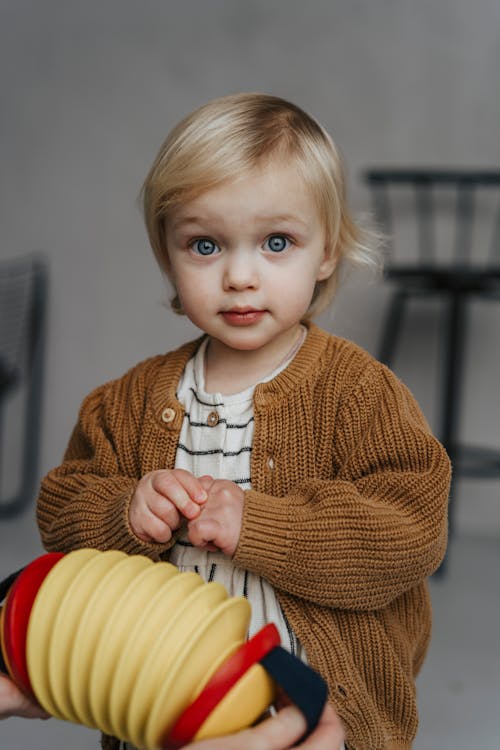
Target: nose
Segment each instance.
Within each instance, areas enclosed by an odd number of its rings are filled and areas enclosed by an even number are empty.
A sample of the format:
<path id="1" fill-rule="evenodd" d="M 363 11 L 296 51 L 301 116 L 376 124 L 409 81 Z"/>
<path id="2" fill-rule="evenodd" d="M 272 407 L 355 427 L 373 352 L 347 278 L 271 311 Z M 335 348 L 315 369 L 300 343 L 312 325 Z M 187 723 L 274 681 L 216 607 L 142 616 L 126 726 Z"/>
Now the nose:
<path id="1" fill-rule="evenodd" d="M 228 253 L 226 260 L 224 271 L 223 284 L 225 290 L 235 290 L 252 289 L 257 288 L 259 281 L 257 265 L 256 259 L 251 251 L 244 248 L 238 248 Z"/>

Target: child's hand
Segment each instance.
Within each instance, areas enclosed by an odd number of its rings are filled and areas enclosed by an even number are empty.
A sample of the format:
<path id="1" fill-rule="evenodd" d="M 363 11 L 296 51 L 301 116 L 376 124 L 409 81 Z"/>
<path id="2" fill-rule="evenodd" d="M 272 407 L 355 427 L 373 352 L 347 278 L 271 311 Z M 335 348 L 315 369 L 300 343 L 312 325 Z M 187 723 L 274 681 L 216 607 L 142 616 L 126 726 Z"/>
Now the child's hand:
<path id="1" fill-rule="evenodd" d="M 228 480 L 217 480 L 209 481 L 205 478 L 200 478 L 208 494 L 208 498 L 199 515 L 188 523 L 188 532 L 189 540 L 197 547 L 204 548 L 214 551 L 221 551 L 230 558 L 234 553 L 238 544 L 241 531 L 244 503 L 244 492 L 237 484 Z"/>
<path id="2" fill-rule="evenodd" d="M 135 535 L 143 541 L 165 543 L 170 540 L 174 531 L 180 527 L 183 516 L 190 520 L 196 518 L 200 512 L 200 506 L 207 500 L 207 493 L 201 481 L 189 472 L 182 469 L 158 470 L 144 475 L 139 482 L 132 498 L 129 511 L 129 521 Z M 203 477 L 204 482 L 212 482 L 212 477 Z"/>

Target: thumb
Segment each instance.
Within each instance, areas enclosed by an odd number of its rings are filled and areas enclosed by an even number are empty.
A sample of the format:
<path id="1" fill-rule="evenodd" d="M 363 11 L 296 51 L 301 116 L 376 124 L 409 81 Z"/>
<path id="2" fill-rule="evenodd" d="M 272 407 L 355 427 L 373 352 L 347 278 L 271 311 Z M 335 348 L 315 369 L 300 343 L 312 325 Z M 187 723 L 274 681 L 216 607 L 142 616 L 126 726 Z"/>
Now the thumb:
<path id="1" fill-rule="evenodd" d="M 199 476 L 198 480 L 204 490 L 207 492 L 209 491 L 215 480 L 214 479 L 211 475 L 204 475 L 200 477 Z"/>

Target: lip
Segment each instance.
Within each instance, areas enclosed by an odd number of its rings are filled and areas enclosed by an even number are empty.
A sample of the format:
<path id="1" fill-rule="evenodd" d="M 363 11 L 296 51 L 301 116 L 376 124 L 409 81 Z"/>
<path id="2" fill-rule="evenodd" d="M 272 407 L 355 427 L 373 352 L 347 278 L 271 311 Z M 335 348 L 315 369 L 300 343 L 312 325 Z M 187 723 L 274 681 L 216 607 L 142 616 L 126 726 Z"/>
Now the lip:
<path id="1" fill-rule="evenodd" d="M 221 314 L 225 321 L 231 325 L 242 326 L 246 326 L 255 324 L 264 316 L 266 312 L 265 310 L 250 308 L 233 308 L 226 311 L 222 311 Z"/>

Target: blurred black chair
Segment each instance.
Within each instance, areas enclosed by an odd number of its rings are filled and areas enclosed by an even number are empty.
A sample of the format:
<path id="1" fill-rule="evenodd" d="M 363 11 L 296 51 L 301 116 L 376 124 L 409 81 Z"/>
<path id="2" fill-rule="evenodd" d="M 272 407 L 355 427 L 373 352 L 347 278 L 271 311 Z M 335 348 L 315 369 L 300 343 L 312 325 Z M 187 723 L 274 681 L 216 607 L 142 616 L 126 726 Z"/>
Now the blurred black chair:
<path id="1" fill-rule="evenodd" d="M 37 480 L 40 434 L 42 383 L 44 356 L 47 289 L 47 267 L 42 257 L 32 255 L 25 257 L 0 262 L 0 519 L 16 516 L 29 504 L 33 497 Z M 19 446 L 21 455 L 14 458 L 9 450 L 14 442 Z M 6 469 L 16 475 L 14 483 L 5 481 L 4 473 Z M 14 489 L 6 489 L 8 484 L 13 484 Z"/>
<path id="2" fill-rule="evenodd" d="M 375 215 L 383 231 L 387 233 L 390 251 L 385 270 L 385 277 L 393 289 L 382 332 L 378 356 L 386 365 L 393 361 L 410 297 L 438 297 L 444 302 L 443 341 L 442 407 L 438 434 L 453 463 L 455 477 L 500 478 L 500 451 L 461 445 L 458 438 L 461 391 L 464 369 L 467 304 L 471 299 L 500 300 L 500 171 L 447 169 L 371 168 L 363 175 L 372 193 Z M 451 502 L 450 507 L 450 532 L 453 527 Z M 498 339 L 492 342 L 492 347 L 498 347 Z M 406 229 L 398 228 L 400 220 Z"/>

